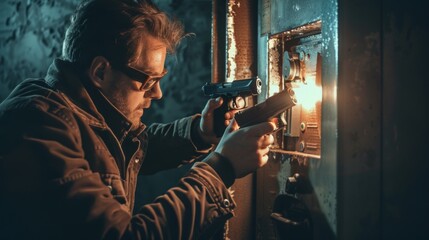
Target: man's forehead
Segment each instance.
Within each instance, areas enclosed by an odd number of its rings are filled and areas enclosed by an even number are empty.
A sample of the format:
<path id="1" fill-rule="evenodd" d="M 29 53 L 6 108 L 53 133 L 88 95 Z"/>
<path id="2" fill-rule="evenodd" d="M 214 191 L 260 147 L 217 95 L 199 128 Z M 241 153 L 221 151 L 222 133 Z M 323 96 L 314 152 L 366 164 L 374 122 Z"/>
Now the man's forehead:
<path id="1" fill-rule="evenodd" d="M 146 54 L 149 54 L 154 51 L 159 51 L 166 50 L 166 45 L 164 41 L 160 39 L 154 37 L 150 35 L 142 34 L 142 36 L 138 44 L 136 51 L 138 56 L 140 57 Z"/>
<path id="2" fill-rule="evenodd" d="M 147 36 L 142 36 L 141 40 L 139 41 L 139 45 L 136 50 L 136 56 L 132 64 L 132 66 L 136 67 L 143 70 L 147 70 L 151 71 L 153 67 L 154 68 L 158 68 L 159 65 L 164 65 L 165 57 L 166 57 L 167 47 L 165 43 L 161 40 L 149 35 L 145 35 Z"/>
<path id="3" fill-rule="evenodd" d="M 167 47 L 165 41 L 159 38 L 153 36 L 149 34 L 142 34 L 138 44 L 141 51 L 149 51 L 161 49 Z"/>

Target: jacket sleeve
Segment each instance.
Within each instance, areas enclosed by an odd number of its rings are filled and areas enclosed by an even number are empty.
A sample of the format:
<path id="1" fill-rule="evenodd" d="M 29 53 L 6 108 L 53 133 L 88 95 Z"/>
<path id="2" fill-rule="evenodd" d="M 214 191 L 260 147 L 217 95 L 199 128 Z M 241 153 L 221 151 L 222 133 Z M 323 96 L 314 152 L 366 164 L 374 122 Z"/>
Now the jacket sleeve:
<path id="1" fill-rule="evenodd" d="M 195 115 L 164 124 L 152 124 L 146 131 L 148 137 L 146 155 L 141 170 L 141 174 L 152 174 L 162 170 L 179 167 L 183 164 L 191 163 L 193 161 L 198 157 L 208 153 L 212 146 L 204 143 L 196 132 L 200 119 L 200 115 Z"/>
<path id="2" fill-rule="evenodd" d="M 209 239 L 213 234 L 222 230 L 227 220 L 233 216 L 233 208 L 235 208 L 235 203 L 227 189 L 216 173 L 209 165 L 203 162 L 197 162 L 191 169 L 180 181 L 178 185 L 168 190 L 167 193 L 157 198 L 154 203 L 143 206 L 134 217 L 133 223 L 130 227 L 138 229 L 145 229 L 143 239 Z M 137 233 L 140 231 L 132 231 Z"/>
<path id="3" fill-rule="evenodd" d="M 8 229 L 3 229 L 19 235 L 31 234 L 31 238 L 58 239 L 204 239 L 224 226 L 225 221 L 233 215 L 234 201 L 217 172 L 207 163 L 214 155 L 207 155 L 207 161 L 196 163 L 186 176 L 182 178 L 177 186 L 172 188 L 165 194 L 157 198 L 154 203 L 143 206 L 137 214 L 133 216 L 114 198 L 107 187 L 103 184 L 99 174 L 91 171 L 82 148 L 81 136 L 78 129 L 81 127 L 69 109 L 53 108 L 42 103 L 31 108 L 26 108 L 8 119 L 3 117 L 1 133 L 22 137 L 12 139 L 1 148 L 1 159 L 2 189 L 6 193 L 0 208 L 8 217 Z M 26 126 L 22 116 L 34 116 Z"/>

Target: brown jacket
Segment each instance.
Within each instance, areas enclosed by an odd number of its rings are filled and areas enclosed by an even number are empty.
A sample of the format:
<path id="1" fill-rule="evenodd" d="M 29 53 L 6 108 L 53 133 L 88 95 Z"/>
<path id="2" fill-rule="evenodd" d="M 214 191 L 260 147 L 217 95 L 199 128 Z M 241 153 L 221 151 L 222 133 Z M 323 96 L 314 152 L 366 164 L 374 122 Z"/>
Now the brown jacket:
<path id="1" fill-rule="evenodd" d="M 199 116 L 188 117 L 168 124 L 154 124 L 147 128 L 143 125 L 136 131 L 131 132 L 129 123 L 97 90 L 85 85 L 75 73 L 71 64 L 57 59 L 51 66 L 45 79 L 29 79 L 20 84 L 0 106 L 1 213 L 0 239 L 191 239 L 208 238 L 223 228 L 224 222 L 233 215 L 234 202 L 227 189 L 233 182 L 232 168 L 220 154 L 211 153 L 201 162 L 197 162 L 176 186 L 150 204 L 143 206 L 136 215 L 131 214 L 134 202 L 137 175 L 156 172 L 190 162 L 208 150 L 199 151 L 204 145 L 193 131 L 195 122 L 199 121 Z"/>

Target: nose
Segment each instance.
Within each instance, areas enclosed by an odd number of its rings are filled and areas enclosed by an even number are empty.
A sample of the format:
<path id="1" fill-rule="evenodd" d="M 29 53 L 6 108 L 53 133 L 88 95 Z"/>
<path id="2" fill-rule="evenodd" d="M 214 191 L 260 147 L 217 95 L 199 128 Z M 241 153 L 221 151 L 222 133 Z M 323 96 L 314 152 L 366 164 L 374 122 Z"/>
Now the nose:
<path id="1" fill-rule="evenodd" d="M 157 82 L 152 88 L 145 93 L 145 96 L 149 98 L 156 99 L 161 99 L 163 95 L 160 85 L 160 82 Z"/>

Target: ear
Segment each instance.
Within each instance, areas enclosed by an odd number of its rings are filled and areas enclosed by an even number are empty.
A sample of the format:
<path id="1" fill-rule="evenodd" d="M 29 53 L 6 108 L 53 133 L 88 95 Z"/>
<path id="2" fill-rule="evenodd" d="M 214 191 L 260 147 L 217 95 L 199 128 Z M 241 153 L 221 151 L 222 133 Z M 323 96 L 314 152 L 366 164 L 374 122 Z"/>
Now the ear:
<path id="1" fill-rule="evenodd" d="M 90 80 L 94 85 L 94 86 L 98 88 L 102 88 L 106 75 L 106 74 L 110 69 L 110 65 L 109 61 L 105 58 L 101 56 L 96 56 L 92 61 L 90 66 L 88 70 Z"/>

